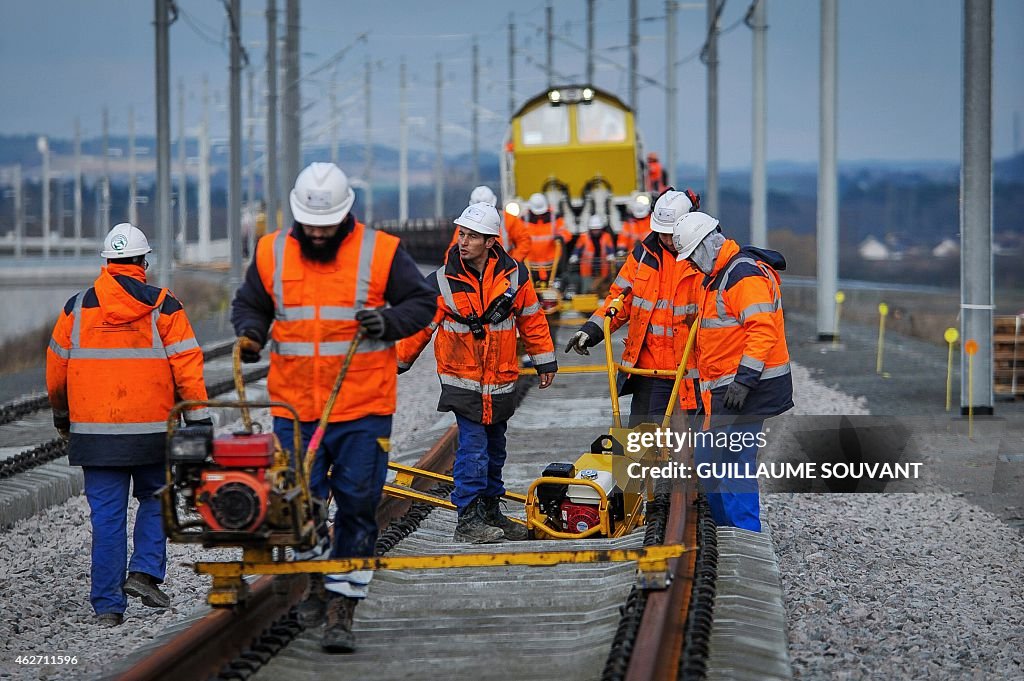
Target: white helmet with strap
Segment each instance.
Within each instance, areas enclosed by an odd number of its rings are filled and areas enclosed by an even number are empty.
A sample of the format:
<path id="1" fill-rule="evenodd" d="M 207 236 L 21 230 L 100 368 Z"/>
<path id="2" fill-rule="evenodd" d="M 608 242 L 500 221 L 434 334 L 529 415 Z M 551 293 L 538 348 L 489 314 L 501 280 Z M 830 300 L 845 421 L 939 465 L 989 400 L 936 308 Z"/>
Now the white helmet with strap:
<path id="1" fill-rule="evenodd" d="M 454 219 L 455 224 L 485 236 L 500 236 L 500 218 L 494 205 L 484 202 L 478 202 L 467 207 L 458 218 Z"/>
<path id="2" fill-rule="evenodd" d="M 541 215 L 549 211 L 549 205 L 547 199 L 543 194 L 538 192 L 531 195 L 529 199 L 528 205 L 530 212 L 536 215 Z"/>
<path id="3" fill-rule="evenodd" d="M 719 220 L 707 214 L 700 212 L 689 212 L 677 221 L 672 233 L 672 241 L 677 253 L 677 261 L 682 261 L 689 257 L 705 237 L 716 229 L 719 225 Z"/>
<path id="4" fill-rule="evenodd" d="M 102 258 L 111 259 L 129 258 L 150 253 L 152 250 L 144 233 L 137 227 L 129 223 L 120 223 L 113 227 L 104 240 L 104 247 L 100 254 Z"/>
<path id="5" fill-rule="evenodd" d="M 651 224 L 652 231 L 672 235 L 674 226 L 688 213 L 696 207 L 688 192 L 669 190 L 659 197 L 655 204 Z"/>
<path id="6" fill-rule="evenodd" d="M 349 213 L 354 203 L 355 195 L 344 172 L 332 163 L 314 162 L 299 173 L 289 197 L 292 214 L 297 222 L 305 225 L 321 227 L 340 224 Z"/>

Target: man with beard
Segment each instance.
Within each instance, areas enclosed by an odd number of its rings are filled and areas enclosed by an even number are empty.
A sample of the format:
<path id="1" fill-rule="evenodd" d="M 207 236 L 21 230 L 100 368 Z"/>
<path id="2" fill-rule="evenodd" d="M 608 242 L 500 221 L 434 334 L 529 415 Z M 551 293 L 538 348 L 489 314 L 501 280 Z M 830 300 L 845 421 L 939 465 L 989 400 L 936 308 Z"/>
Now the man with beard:
<path id="1" fill-rule="evenodd" d="M 431 323 L 437 302 L 411 257 L 400 247 L 398 238 L 364 226 L 350 213 L 355 197 L 345 174 L 332 163 L 313 163 L 299 174 L 289 198 L 295 225 L 261 237 L 247 274 L 232 303 L 232 322 L 242 345 L 243 361 L 256 362 L 270 335 L 269 399 L 294 405 L 300 416 L 303 444 L 307 447 L 358 328 L 366 333 L 353 358 L 339 399 L 335 402 L 311 472 L 311 493 L 322 500 L 332 494 L 337 506 L 331 558 L 373 556 L 378 531 L 375 516 L 387 470 L 387 455 L 379 443 L 390 435 L 397 390 L 397 358 L 394 343 Z M 307 626 L 323 622 L 322 646 L 329 652 L 353 652 L 352 618 L 355 606 L 367 593 L 371 570 L 313 577 L 310 596 L 301 611 Z M 274 408 L 274 431 L 282 443 L 293 442 L 293 422 L 289 410 Z"/>

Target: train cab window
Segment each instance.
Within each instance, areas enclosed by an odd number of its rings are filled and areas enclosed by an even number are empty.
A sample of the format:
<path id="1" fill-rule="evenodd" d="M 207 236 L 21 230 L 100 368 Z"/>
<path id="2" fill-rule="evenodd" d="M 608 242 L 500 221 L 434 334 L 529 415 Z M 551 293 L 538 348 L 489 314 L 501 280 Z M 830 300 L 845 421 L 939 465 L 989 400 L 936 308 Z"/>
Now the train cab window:
<path id="1" fill-rule="evenodd" d="M 569 122 L 568 107 L 561 106 L 557 107 L 544 104 L 524 113 L 521 117 L 522 144 L 526 146 L 553 145 L 563 145 L 569 143 Z"/>
<path id="2" fill-rule="evenodd" d="M 626 116 L 624 111 L 596 98 L 592 103 L 585 105 L 576 105 L 578 127 L 577 134 L 580 143 L 595 143 L 622 142 L 626 140 Z"/>

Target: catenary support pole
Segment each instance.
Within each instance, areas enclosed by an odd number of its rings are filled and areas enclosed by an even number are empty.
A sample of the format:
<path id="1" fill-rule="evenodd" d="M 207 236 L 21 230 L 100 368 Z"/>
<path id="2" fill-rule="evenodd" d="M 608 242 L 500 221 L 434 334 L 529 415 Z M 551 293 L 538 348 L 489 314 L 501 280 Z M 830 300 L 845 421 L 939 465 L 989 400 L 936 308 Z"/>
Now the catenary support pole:
<path id="1" fill-rule="evenodd" d="M 960 193 L 961 261 L 961 335 L 962 341 L 974 340 L 978 344 L 972 375 L 966 371 L 967 361 L 961 363 L 961 411 L 966 414 L 972 406 L 974 415 L 993 414 L 993 313 L 994 309 L 992 255 L 992 32 L 993 0 L 964 0 L 962 68 L 962 148 Z"/>
<path id="2" fill-rule="evenodd" d="M 838 0 L 821 0 L 820 69 L 820 137 L 817 222 L 817 333 L 819 341 L 832 340 L 835 326 L 835 295 L 837 288 L 838 262 L 837 119 L 837 76 Z"/>
<path id="3" fill-rule="evenodd" d="M 266 169 L 264 194 L 266 205 L 266 221 L 268 234 L 278 229 L 278 208 L 280 189 L 278 180 L 277 129 L 278 96 L 277 33 L 277 19 L 276 0 L 268 0 L 266 12 L 267 34 L 266 73 L 267 97 L 266 108 L 267 112 L 266 123 Z"/>
<path id="4" fill-rule="evenodd" d="M 751 19 L 751 26 L 753 33 L 753 61 L 752 150 L 750 239 L 753 245 L 763 248 L 768 247 L 767 232 L 766 138 L 766 19 L 766 0 L 756 0 Z"/>
<path id="5" fill-rule="evenodd" d="M 156 231 L 159 236 L 157 284 L 163 287 L 170 287 L 173 258 L 170 211 L 170 135 L 169 70 L 169 0 L 156 0 L 155 30 L 156 36 L 156 125 L 157 134 L 156 155 L 156 193 L 155 197 Z"/>

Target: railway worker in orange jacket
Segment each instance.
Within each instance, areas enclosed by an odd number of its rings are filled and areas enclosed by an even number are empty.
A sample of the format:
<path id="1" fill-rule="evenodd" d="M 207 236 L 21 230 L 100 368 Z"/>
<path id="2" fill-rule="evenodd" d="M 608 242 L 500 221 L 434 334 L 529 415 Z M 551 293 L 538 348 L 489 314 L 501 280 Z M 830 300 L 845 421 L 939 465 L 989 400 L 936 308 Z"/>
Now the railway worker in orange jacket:
<path id="1" fill-rule="evenodd" d="M 603 278 L 608 276 L 611 264 L 615 259 L 615 244 L 611 233 L 607 231 L 607 218 L 599 214 L 590 215 L 588 223 L 588 231 L 579 236 L 569 260 L 570 270 L 574 264 L 578 264 L 578 271 L 581 278 L 580 291 L 586 293 L 591 292 L 592 280 L 595 276 Z"/>
<path id="2" fill-rule="evenodd" d="M 534 192 L 529 199 L 526 220 L 526 225 L 531 237 L 531 247 L 527 261 L 531 274 L 535 281 L 545 282 L 549 285 L 554 284 L 549 280 L 559 250 L 555 243 L 560 243 L 563 250 L 573 237 L 565 227 L 562 217 L 555 218 L 544 194 Z"/>
<path id="3" fill-rule="evenodd" d="M 142 230 L 123 222 L 108 232 L 100 255 L 108 260 L 93 286 L 69 298 L 55 326 L 47 353 L 46 381 L 56 429 L 68 443 L 69 464 L 82 466 L 93 534 L 90 601 L 102 626 L 121 625 L 129 596 L 136 597 L 149 607 L 167 607 L 171 599 L 158 588 L 166 574 L 166 540 L 162 525 L 161 502 L 156 492 L 165 484 L 164 453 L 168 416 L 177 399 L 206 400 L 207 394 L 203 377 L 203 355 L 181 303 L 168 290 L 146 285 L 146 255 L 152 251 Z M 134 527 L 133 554 L 128 562 L 126 521 L 130 486 L 139 504 Z M 187 423 L 213 425 L 205 408 L 194 408 L 185 412 Z"/>
<path id="4" fill-rule="evenodd" d="M 658 195 L 665 191 L 668 186 L 668 176 L 664 168 L 659 161 L 658 156 L 654 151 L 647 154 L 647 190 L 654 195 Z"/>
<path id="5" fill-rule="evenodd" d="M 506 456 L 506 426 L 515 409 L 515 386 L 519 374 L 516 337 L 517 328 L 540 376 L 540 389 L 550 387 L 557 369 L 553 345 L 546 321 L 525 266 L 511 258 L 497 243 L 499 217 L 493 206 L 481 202 L 467 207 L 455 223 L 459 228 L 459 244 L 448 253 L 446 264 L 426 277 L 438 299 L 438 310 L 429 326 L 399 343 L 399 371 L 407 371 L 437 331 L 434 348 L 442 391 L 437 410 L 454 412 L 460 433 L 453 471 L 455 486 L 451 498 L 460 515 L 454 535 L 456 541 L 480 543 L 502 539 L 519 540 L 527 538 L 526 527 L 508 519 L 499 510 L 500 497 L 505 493 L 501 475 Z"/>
<path id="6" fill-rule="evenodd" d="M 722 235 L 718 220 L 699 211 L 680 216 L 674 227 L 673 238 L 680 261 L 687 260 L 703 274 L 700 296 L 700 324 L 696 341 L 701 397 L 709 431 L 716 436 L 698 440 L 694 455 L 696 465 L 739 462 L 741 472 L 746 466 L 755 467 L 764 419 L 792 409 L 792 382 L 782 306 L 779 270 L 785 269 L 785 260 L 779 252 L 740 245 Z M 730 477 L 727 469 L 704 481 L 713 517 L 718 524 L 760 531 L 758 481 Z M 718 435 L 724 433 L 729 446 L 723 446 Z"/>
<path id="7" fill-rule="evenodd" d="M 650 204 L 648 195 L 641 195 L 647 201 L 641 201 L 639 197 L 630 203 L 629 210 L 631 215 L 624 223 L 617 240 L 617 246 L 618 254 L 624 257 L 633 247 L 636 243 L 642 241 L 651 231 Z"/>
<path id="8" fill-rule="evenodd" d="M 366 557 L 374 554 L 378 531 L 376 513 L 386 475 L 387 455 L 379 442 L 390 435 L 397 394 L 395 342 L 429 324 L 437 306 L 413 259 L 400 247 L 398 238 L 361 224 L 351 212 L 356 197 L 345 174 L 333 163 L 313 163 L 298 175 L 289 199 L 295 225 L 261 237 L 245 279 L 232 302 L 232 321 L 248 361 L 255 361 L 269 340 L 270 364 L 268 387 L 270 399 L 292 404 L 299 413 L 304 448 L 315 431 L 340 368 L 360 325 L 365 330 L 333 408 L 309 478 L 312 493 L 323 500 L 332 494 L 337 506 L 330 557 Z M 351 652 L 355 645 L 350 626 L 355 605 L 367 595 L 371 571 L 355 571 L 315 580 L 301 613 L 308 626 L 324 621 L 321 645 L 330 652 Z M 289 411 L 273 408 L 274 431 L 282 443 L 293 442 L 293 424 Z"/>
<path id="9" fill-rule="evenodd" d="M 505 211 L 503 223 L 498 243 L 504 247 L 507 243 L 510 247 L 508 251 L 509 255 L 517 260 L 523 260 L 527 258 L 531 249 L 532 240 L 528 229 L 523 221 Z M 485 185 L 479 185 L 471 192 L 469 204 L 482 202 L 487 203 L 497 208 L 497 197 L 491 189 Z M 456 229 L 448 246 L 448 250 L 457 245 L 460 231 Z"/>
<path id="10" fill-rule="evenodd" d="M 682 358 L 690 327 L 696 315 L 700 273 L 687 263 L 678 262 L 670 234 L 676 217 L 692 209 L 691 193 L 669 191 L 659 199 L 652 222 L 652 233 L 635 245 L 612 285 L 606 301 L 573 336 L 565 348 L 583 355 L 604 339 L 603 320 L 613 299 L 624 293 L 624 305 L 621 313 L 611 319 L 612 333 L 628 322 L 629 327 L 621 364 L 640 369 L 663 369 L 669 374 L 664 377 L 620 376 L 620 394 L 633 394 L 629 422 L 630 427 L 646 422 L 660 423 L 667 407 L 673 384 L 674 372 Z M 688 410 L 696 409 L 697 401 L 691 379 L 697 377 L 693 363 L 680 388 L 680 408 Z"/>

